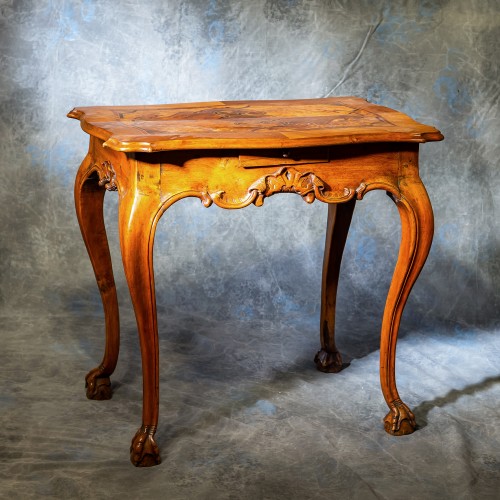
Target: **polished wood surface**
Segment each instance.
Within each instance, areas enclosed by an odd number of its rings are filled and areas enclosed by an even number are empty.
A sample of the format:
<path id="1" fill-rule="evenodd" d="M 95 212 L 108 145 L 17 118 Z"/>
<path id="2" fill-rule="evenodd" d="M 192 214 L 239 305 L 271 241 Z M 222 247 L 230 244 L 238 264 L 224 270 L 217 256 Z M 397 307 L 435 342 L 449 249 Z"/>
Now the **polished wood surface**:
<path id="1" fill-rule="evenodd" d="M 400 397 L 396 387 L 395 360 L 397 336 L 404 306 L 429 252 L 433 233 L 432 207 L 418 172 L 418 142 L 443 139 L 435 128 L 417 123 L 401 113 L 351 97 L 293 101 L 219 102 L 156 106 L 75 108 L 68 116 L 81 119 L 82 128 L 90 134 L 89 151 L 78 172 L 75 185 L 75 202 L 79 222 L 101 294 L 106 320 L 106 350 L 101 364 L 86 376 L 87 396 L 93 399 L 111 398 L 110 376 L 116 365 L 119 346 L 118 304 L 102 212 L 104 190 L 117 191 L 119 198 L 119 227 L 122 258 L 137 321 L 143 368 L 143 423 L 132 440 L 131 460 L 137 467 L 160 464 L 159 449 L 154 437 L 158 422 L 159 380 L 158 332 L 154 282 L 153 249 L 156 226 L 163 213 L 175 202 L 186 197 L 198 197 L 206 208 L 214 204 L 227 209 L 243 208 L 251 204 L 261 206 L 267 197 L 282 193 L 299 194 L 307 204 L 318 200 L 329 204 L 321 297 L 320 349 L 315 358 L 317 369 L 326 372 L 336 372 L 343 368 L 342 359 L 335 343 L 335 305 L 342 255 L 355 205 L 369 190 L 384 189 L 397 206 L 401 217 L 402 235 L 400 249 L 384 312 L 381 332 L 380 377 L 383 395 L 389 408 L 384 424 L 385 430 L 392 435 L 408 434 L 416 429 L 415 416 Z"/>
<path id="2" fill-rule="evenodd" d="M 316 355 L 314 360 L 318 369 L 324 372 L 336 373 L 343 368 L 342 358 L 335 345 L 335 311 L 337 292 L 341 261 L 355 205 L 355 198 L 345 203 L 333 203 L 328 205 L 328 214 L 323 268 L 322 281 L 320 328 L 321 349 Z"/>
<path id="3" fill-rule="evenodd" d="M 117 363 L 119 351 L 119 319 L 117 294 L 115 286 L 110 253 L 104 224 L 103 213 L 104 190 L 101 182 L 96 172 L 89 174 L 92 170 L 92 158 L 89 153 L 84 160 L 76 178 L 75 187 L 75 201 L 76 211 L 82 234 L 94 271 L 104 307 L 106 326 L 106 343 L 104 356 L 100 365 L 88 373 L 85 380 L 88 399 L 102 400 L 111 398 L 111 385 L 109 377 L 113 372 Z"/>
<path id="4" fill-rule="evenodd" d="M 418 123 L 403 113 L 371 103 L 356 97 L 331 98 L 278 101 L 229 101 L 149 106 L 84 107 L 73 109 L 68 116 L 79 119 L 84 131 L 105 141 L 105 146 L 117 151 L 132 152 L 142 151 L 147 152 L 181 149 L 264 148 L 273 148 L 377 142 L 422 142 L 439 140 L 443 137 L 435 128 Z"/>

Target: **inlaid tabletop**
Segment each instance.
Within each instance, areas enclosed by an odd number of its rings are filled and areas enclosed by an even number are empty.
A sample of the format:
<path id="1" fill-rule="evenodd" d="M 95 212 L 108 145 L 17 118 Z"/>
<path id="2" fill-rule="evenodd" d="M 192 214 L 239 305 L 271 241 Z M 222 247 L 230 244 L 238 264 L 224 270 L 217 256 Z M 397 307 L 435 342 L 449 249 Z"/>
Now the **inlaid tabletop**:
<path id="1" fill-rule="evenodd" d="M 442 140 L 443 136 L 437 129 L 415 121 L 403 113 L 354 97 L 336 97 L 298 100 L 224 101 L 163 105 L 83 107 L 73 109 L 67 116 L 80 120 L 84 131 L 105 141 L 105 146 L 124 152 L 142 151 L 146 152 L 185 149 L 259 148 L 297 147 L 376 142 L 422 142 Z"/>

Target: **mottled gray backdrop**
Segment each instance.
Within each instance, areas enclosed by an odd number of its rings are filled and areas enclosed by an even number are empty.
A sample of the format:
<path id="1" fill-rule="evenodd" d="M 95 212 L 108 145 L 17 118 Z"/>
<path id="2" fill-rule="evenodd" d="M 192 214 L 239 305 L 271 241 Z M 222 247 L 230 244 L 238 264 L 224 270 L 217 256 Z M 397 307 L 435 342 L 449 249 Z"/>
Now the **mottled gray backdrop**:
<path id="1" fill-rule="evenodd" d="M 496 0 L 387 1 L 375 0 L 198 0 L 194 1 L 0 0 L 0 315 L 2 334 L 0 357 L 1 481 L 9 497 L 114 498 L 335 498 L 398 498 L 498 498 L 500 463 L 499 409 L 500 195 L 498 191 L 500 3 Z M 428 262 L 411 296 L 402 323 L 398 370 L 400 391 L 416 411 L 422 431 L 398 440 L 384 435 L 380 421 L 386 410 L 378 387 L 377 348 L 382 312 L 400 237 L 398 211 L 383 193 L 371 193 L 357 205 L 343 263 L 338 304 L 338 343 L 351 366 L 338 375 L 318 375 L 311 363 L 318 341 L 319 291 L 327 205 L 306 205 L 298 196 L 282 195 L 266 200 L 264 207 L 233 211 L 202 207 L 198 200 L 183 200 L 172 207 L 160 222 L 156 239 L 155 262 L 162 357 L 162 411 L 158 437 L 165 463 L 151 471 L 135 470 L 127 462 L 128 443 L 140 421 L 141 385 L 138 343 L 118 250 L 116 193 L 106 195 L 106 217 L 122 309 L 123 341 L 113 401 L 104 403 L 85 401 L 82 383 L 85 372 L 100 361 L 103 335 L 100 299 L 74 214 L 72 186 L 76 170 L 87 149 L 87 135 L 64 115 L 74 106 L 163 103 L 210 100 L 304 98 L 353 94 L 399 110 L 442 130 L 446 141 L 421 146 L 421 174 L 435 209 L 436 233 Z"/>

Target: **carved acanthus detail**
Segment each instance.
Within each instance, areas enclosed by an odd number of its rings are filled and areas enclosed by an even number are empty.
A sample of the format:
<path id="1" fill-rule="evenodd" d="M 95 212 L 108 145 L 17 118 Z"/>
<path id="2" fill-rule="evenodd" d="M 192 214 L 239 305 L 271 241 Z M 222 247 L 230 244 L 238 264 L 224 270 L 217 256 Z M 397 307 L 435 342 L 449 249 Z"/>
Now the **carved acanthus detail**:
<path id="1" fill-rule="evenodd" d="M 106 160 L 100 164 L 95 164 L 93 168 L 97 171 L 99 178 L 99 185 L 104 186 L 106 190 L 111 191 L 117 191 L 116 174 L 111 163 Z"/>
<path id="2" fill-rule="evenodd" d="M 342 196 L 327 190 L 326 183 L 312 172 L 301 172 L 292 167 L 283 167 L 275 173 L 268 175 L 258 180 L 250 186 L 248 192 L 257 194 L 253 201 L 256 206 L 263 206 L 264 198 L 280 192 L 290 192 L 299 194 L 307 203 L 311 203 L 316 199 L 325 202 L 336 202 L 345 201 L 353 197 L 355 193 L 349 188 L 344 188 Z"/>
<path id="3" fill-rule="evenodd" d="M 239 193 L 234 194 L 221 190 L 212 192 L 208 190 L 204 191 L 190 190 L 182 191 L 167 198 L 165 206 L 169 206 L 178 200 L 190 196 L 197 196 L 205 207 L 210 207 L 213 203 L 221 208 L 232 209 L 243 208 L 253 203 L 257 206 L 262 206 L 265 198 L 277 193 L 297 193 L 308 203 L 312 203 L 317 199 L 326 203 L 339 203 L 348 201 L 358 194 L 354 189 L 345 187 L 336 192 L 331 190 L 327 184 L 315 174 L 311 172 L 301 172 L 292 167 L 282 167 L 276 172 L 262 177 L 251 184 L 244 196 Z"/>

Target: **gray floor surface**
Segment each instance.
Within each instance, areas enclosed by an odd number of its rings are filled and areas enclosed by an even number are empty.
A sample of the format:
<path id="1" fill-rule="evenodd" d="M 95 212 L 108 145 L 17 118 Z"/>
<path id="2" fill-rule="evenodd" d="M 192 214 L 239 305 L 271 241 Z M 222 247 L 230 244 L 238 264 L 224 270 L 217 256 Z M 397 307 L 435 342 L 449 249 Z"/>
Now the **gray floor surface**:
<path id="1" fill-rule="evenodd" d="M 407 331 L 398 343 L 398 386 L 403 399 L 414 409 L 420 428 L 412 436 L 392 437 L 383 432 L 382 419 L 387 410 L 378 383 L 378 335 L 346 343 L 350 365 L 338 375 L 317 372 L 311 360 L 318 346 L 315 318 L 298 316 L 282 322 L 222 322 L 160 310 L 161 399 L 160 422 L 157 437 L 164 463 L 151 469 L 135 469 L 129 462 L 128 447 L 141 418 L 141 388 L 140 357 L 132 314 L 122 313 L 122 352 L 114 378 L 114 395 L 111 401 L 87 401 L 83 385 L 84 374 L 99 362 L 103 343 L 102 317 L 81 312 L 62 314 L 6 314 L 1 318 L 3 346 L 0 355 L 0 481 L 2 498 L 26 498 L 307 499 L 311 498 L 394 499 L 479 499 L 500 498 L 500 371 L 499 366 L 500 336 L 498 331 L 444 327 L 430 331 Z"/>

